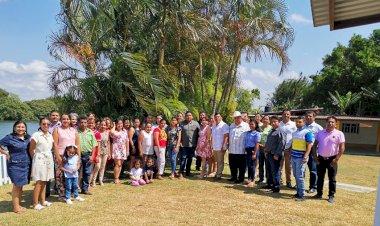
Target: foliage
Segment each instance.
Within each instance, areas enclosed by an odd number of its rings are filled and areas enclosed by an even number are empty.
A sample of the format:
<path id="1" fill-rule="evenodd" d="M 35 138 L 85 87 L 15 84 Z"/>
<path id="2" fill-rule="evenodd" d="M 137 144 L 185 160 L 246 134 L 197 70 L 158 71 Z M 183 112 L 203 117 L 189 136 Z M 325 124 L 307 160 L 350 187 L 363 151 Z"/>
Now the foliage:
<path id="1" fill-rule="evenodd" d="M 33 100 L 25 102 L 30 108 L 34 116 L 34 118 L 38 118 L 42 116 L 48 116 L 51 111 L 54 110 L 58 110 L 56 103 L 53 100 L 49 99 L 41 99 L 39 100 Z"/>
<path id="2" fill-rule="evenodd" d="M 253 106 L 254 99 L 258 99 L 260 97 L 260 93 L 259 89 L 253 89 L 250 91 L 247 90 L 242 88 L 238 88 L 237 90 L 236 97 L 237 106 L 236 109 L 240 111 L 244 111 L 250 113 L 254 112 Z"/>
<path id="3" fill-rule="evenodd" d="M 25 103 L 21 102 L 17 95 L 11 94 L 2 89 L 0 89 L 0 120 L 15 120 L 20 119 L 27 120 L 31 120 L 35 119 L 35 118 L 30 107 Z"/>
<path id="4" fill-rule="evenodd" d="M 169 118 L 178 111 L 191 110 L 196 114 L 200 111 L 214 112 L 218 111 L 229 116 L 235 109 L 234 95 L 238 86 L 237 67 L 241 60 L 242 53 L 246 53 L 246 60 L 260 60 L 266 56 L 279 61 L 281 65 L 281 73 L 289 63 L 287 51 L 294 39 L 293 31 L 286 20 L 287 8 L 283 0 L 236 1 L 228 0 L 194 1 L 185 0 L 165 1 L 146 0 L 142 1 L 110 0 L 99 1 L 81 0 L 61 0 L 61 12 L 59 16 L 59 22 L 62 26 L 58 32 L 52 34 L 49 48 L 50 54 L 61 64 L 54 68 L 48 84 L 57 96 L 61 96 L 66 108 L 78 105 L 99 115 L 125 114 L 134 115 L 162 113 Z"/>
<path id="5" fill-rule="evenodd" d="M 337 106 L 339 111 L 339 114 L 342 115 L 346 115 L 345 110 L 350 106 L 354 104 L 359 101 L 361 97 L 361 93 L 351 93 L 350 91 L 344 96 L 345 95 L 340 95 L 338 91 L 335 91 L 335 95 L 330 92 L 328 92 L 333 105 Z"/>
<path id="6" fill-rule="evenodd" d="M 287 105 L 292 108 L 307 108 L 319 106 L 324 108 L 326 113 L 331 113 L 335 111 L 336 107 L 328 96 L 328 93 L 337 91 L 344 94 L 351 92 L 353 94 L 363 92 L 363 96 L 360 101 L 351 104 L 343 111 L 348 114 L 360 114 L 374 116 L 380 115 L 380 99 L 376 93 L 380 91 L 378 86 L 380 77 L 380 30 L 375 30 L 368 38 L 364 38 L 359 35 L 354 35 L 350 40 L 347 46 L 339 45 L 323 58 L 323 68 L 318 74 L 309 76 L 312 81 L 306 80 L 296 87 L 295 85 L 299 79 L 293 79 L 284 81 L 277 87 L 272 99 L 273 106 L 282 106 Z"/>

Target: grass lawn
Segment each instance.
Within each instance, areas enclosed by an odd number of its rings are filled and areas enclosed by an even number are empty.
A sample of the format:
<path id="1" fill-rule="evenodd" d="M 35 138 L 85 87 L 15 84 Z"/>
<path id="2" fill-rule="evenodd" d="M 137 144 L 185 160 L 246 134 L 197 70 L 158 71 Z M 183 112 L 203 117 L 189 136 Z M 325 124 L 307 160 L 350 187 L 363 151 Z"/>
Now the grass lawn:
<path id="1" fill-rule="evenodd" d="M 48 200 L 54 202 L 52 206 L 40 212 L 29 209 L 25 214 L 17 215 L 12 212 L 10 192 L 12 185 L 0 186 L 0 225 L 125 225 L 249 225 L 373 225 L 376 196 L 376 192 L 366 193 L 351 192 L 339 189 L 337 191 L 335 203 L 330 205 L 326 200 L 307 200 L 301 203 L 296 202 L 288 195 L 295 194 L 295 190 L 283 189 L 280 194 L 268 194 L 263 190 L 255 188 L 248 188 L 242 185 L 235 185 L 224 180 L 216 182 L 208 179 L 202 180 L 195 177 L 188 179 L 155 181 L 154 184 L 135 188 L 124 184 L 118 185 L 107 183 L 102 187 L 98 186 L 92 190 L 95 195 L 89 196 L 81 196 L 87 199 L 80 203 L 74 201 L 74 205 L 69 206 L 65 203 L 58 202 L 55 195 Z M 365 186 L 376 187 L 380 164 L 380 157 L 375 157 L 344 155 L 339 164 L 337 181 Z M 33 186 L 29 185 L 24 188 L 24 206 L 32 205 L 32 192 Z M 328 192 L 325 187 L 325 199 Z M 229 173 L 227 165 L 224 170 Z"/>

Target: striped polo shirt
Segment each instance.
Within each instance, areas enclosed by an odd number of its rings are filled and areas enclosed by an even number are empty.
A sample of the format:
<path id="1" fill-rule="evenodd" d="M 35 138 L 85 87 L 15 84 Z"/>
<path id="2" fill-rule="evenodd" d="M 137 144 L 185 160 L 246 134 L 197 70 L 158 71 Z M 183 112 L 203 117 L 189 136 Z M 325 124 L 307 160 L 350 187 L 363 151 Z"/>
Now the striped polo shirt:
<path id="1" fill-rule="evenodd" d="M 313 141 L 313 137 L 312 132 L 304 127 L 300 129 L 298 129 L 292 133 L 292 138 L 291 142 L 292 148 L 291 157 L 294 158 L 303 158 L 306 151 L 306 144 L 308 143 L 312 143 Z"/>

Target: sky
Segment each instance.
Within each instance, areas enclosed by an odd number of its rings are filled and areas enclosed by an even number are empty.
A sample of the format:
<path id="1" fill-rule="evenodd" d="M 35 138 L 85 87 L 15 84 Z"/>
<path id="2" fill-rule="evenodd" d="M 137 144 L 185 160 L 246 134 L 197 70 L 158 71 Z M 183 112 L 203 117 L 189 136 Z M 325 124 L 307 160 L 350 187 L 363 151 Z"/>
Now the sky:
<path id="1" fill-rule="evenodd" d="M 51 93 L 47 85 L 47 80 L 49 76 L 49 66 L 55 63 L 48 53 L 49 38 L 52 33 L 58 31 L 59 25 L 56 19 L 60 9 L 59 0 L 0 0 L 0 88 L 4 89 L 19 96 L 24 101 L 49 97 Z M 245 62 L 244 56 L 238 69 L 240 84 L 243 88 L 250 90 L 254 88 L 259 88 L 261 95 L 260 100 L 253 102 L 256 108 L 263 108 L 266 104 L 268 99 L 278 85 L 287 78 L 298 78 L 300 73 L 306 76 L 314 74 L 321 70 L 323 57 L 330 53 L 335 46 L 339 43 L 346 45 L 354 33 L 367 37 L 371 34 L 373 30 L 379 28 L 379 23 L 335 31 L 330 31 L 328 26 L 314 27 L 312 21 L 311 9 L 309 0 L 287 0 L 289 21 L 295 32 L 295 40 L 288 52 L 291 62 L 284 74 L 279 75 L 280 66 L 279 62 L 266 58 L 259 62 Z"/>

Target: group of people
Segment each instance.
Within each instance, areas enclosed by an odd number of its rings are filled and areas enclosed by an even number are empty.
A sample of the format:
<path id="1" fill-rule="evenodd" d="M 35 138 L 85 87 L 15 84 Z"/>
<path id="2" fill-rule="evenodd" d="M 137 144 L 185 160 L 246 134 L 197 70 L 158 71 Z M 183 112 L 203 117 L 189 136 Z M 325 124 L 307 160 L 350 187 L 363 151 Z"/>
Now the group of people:
<path id="1" fill-rule="evenodd" d="M 139 118 L 118 118 L 113 122 L 108 116 L 97 121 L 94 114 L 90 113 L 86 116 L 79 116 L 74 113 L 61 115 L 56 111 L 52 111 L 49 117 L 40 118 L 39 130 L 30 136 L 27 130 L 27 124 L 21 120 L 14 123 L 13 132 L 0 140 L 0 146 L 8 149 L 0 148 L 0 153 L 7 155 L 8 174 L 13 184 L 12 195 L 13 209 L 15 213 L 23 213 L 26 209 L 20 205 L 23 186 L 28 184 L 31 177 L 36 182 L 33 194 L 33 208 L 39 211 L 52 204 L 45 199 L 50 195 L 50 180 L 55 179 L 54 189 L 58 195 L 60 201 L 64 201 L 68 204 L 73 204 L 72 195 L 76 201 L 85 201 L 79 194 L 79 186 L 83 195 L 92 195 L 90 187 L 94 187 L 98 178 L 99 185 L 103 185 L 104 175 L 107 164 L 113 164 L 113 184 L 120 184 L 120 175 L 128 168 L 130 183 L 133 187 L 153 183 L 154 179 L 163 180 L 164 176 L 166 158 L 170 159 L 170 179 L 192 177 L 191 168 L 193 159 L 196 155 L 196 169 L 200 171 L 200 178 L 211 177 L 215 180 L 221 180 L 224 169 L 226 152 L 231 173 L 229 181 L 240 184 L 246 183 L 251 188 L 256 182 L 260 187 L 274 193 L 280 192 L 282 166 L 285 164 L 286 186 L 292 189 L 291 180 L 292 167 L 296 183 L 297 192 L 294 196 L 297 201 L 305 201 L 305 172 L 308 165 L 310 173 L 310 184 L 309 193 L 317 192 L 314 198 L 322 198 L 324 177 L 327 169 L 329 180 L 329 203 L 335 202 L 337 163 L 343 154 L 345 141 L 343 133 L 335 128 L 338 120 L 333 116 L 327 117 L 325 130 L 315 122 L 315 113 L 310 111 L 303 116 L 296 117 L 295 122 L 290 120 L 291 115 L 290 111 L 284 111 L 281 117 L 256 114 L 252 119 L 244 112 L 234 112 L 233 116 L 234 122 L 230 125 L 225 123 L 221 114 L 217 113 L 208 117 L 204 111 L 199 114 L 199 121 L 194 121 L 192 112 L 179 113 L 168 122 L 161 115 L 157 115 L 155 123 L 153 116 L 148 115 L 142 124 Z M 257 165 L 259 180 L 255 182 Z M 177 162 L 179 162 L 179 169 L 177 172 Z"/>

